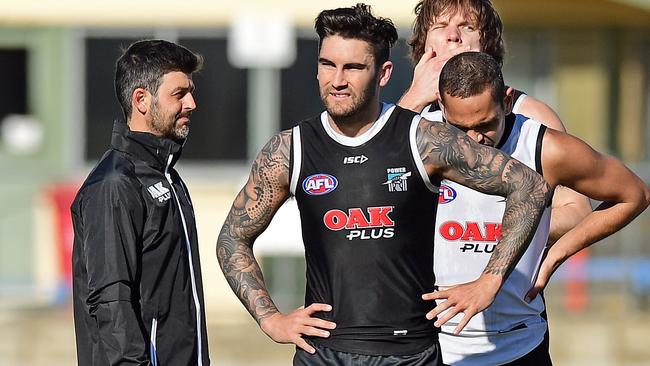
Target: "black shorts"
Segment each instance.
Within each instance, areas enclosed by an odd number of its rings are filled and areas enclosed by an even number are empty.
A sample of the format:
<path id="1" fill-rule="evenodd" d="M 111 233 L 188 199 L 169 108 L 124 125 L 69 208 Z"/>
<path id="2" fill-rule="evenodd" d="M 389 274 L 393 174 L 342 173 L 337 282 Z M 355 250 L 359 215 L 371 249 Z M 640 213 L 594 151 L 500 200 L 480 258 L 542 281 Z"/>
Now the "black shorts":
<path id="1" fill-rule="evenodd" d="M 549 345 L 549 333 L 547 329 L 544 338 L 541 344 L 532 351 L 518 359 L 502 366 L 552 366 L 552 361 L 550 356 Z"/>
<path id="2" fill-rule="evenodd" d="M 399 356 L 378 356 L 357 354 L 337 351 L 326 347 L 319 346 L 309 342 L 316 349 L 316 353 L 312 355 L 297 347 L 293 360 L 293 366 L 442 366 L 442 359 L 439 352 L 439 343 L 436 341 L 431 347 L 419 353 L 413 355 Z"/>

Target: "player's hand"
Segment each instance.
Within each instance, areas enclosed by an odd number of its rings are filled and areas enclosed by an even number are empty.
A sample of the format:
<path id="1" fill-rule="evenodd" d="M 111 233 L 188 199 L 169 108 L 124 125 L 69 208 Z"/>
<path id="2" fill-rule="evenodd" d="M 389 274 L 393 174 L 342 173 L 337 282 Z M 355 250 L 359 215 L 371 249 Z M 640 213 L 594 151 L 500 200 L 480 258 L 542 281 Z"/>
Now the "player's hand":
<path id="1" fill-rule="evenodd" d="M 430 47 L 426 49 L 415 68 L 412 83 L 398 104 L 402 107 L 413 110 L 420 113 L 424 107 L 434 102 L 438 99 L 438 92 L 439 76 L 443 67 L 448 60 L 455 55 L 463 52 L 470 51 L 470 47 L 468 46 L 446 52 L 444 55 L 437 53 Z"/>
<path id="2" fill-rule="evenodd" d="M 545 255 L 541 264 L 535 283 L 531 289 L 527 293 L 524 300 L 529 303 L 541 292 L 542 292 L 548 283 L 552 275 L 560 265 L 563 261 L 554 259 L 553 255 L 549 255 L 550 251 Z"/>
<path id="3" fill-rule="evenodd" d="M 313 317 L 313 313 L 324 311 L 331 311 L 332 307 L 328 304 L 314 303 L 306 308 L 301 307 L 288 314 L 277 313 L 266 318 L 261 321 L 260 327 L 270 338 L 279 343 L 292 343 L 311 354 L 315 353 L 316 350 L 303 339 L 303 336 L 312 336 L 326 338 L 330 336 L 329 330 L 336 329 L 336 324 L 328 321 Z"/>
<path id="4" fill-rule="evenodd" d="M 484 274 L 475 281 L 436 291 L 422 295 L 423 300 L 436 300 L 445 299 L 432 310 L 426 314 L 426 318 L 430 320 L 441 315 L 434 324 L 436 327 L 440 327 L 452 318 L 459 313 L 464 313 L 463 317 L 455 329 L 453 334 L 459 334 L 473 316 L 487 308 L 494 300 L 502 282 L 502 277 L 497 275 Z"/>

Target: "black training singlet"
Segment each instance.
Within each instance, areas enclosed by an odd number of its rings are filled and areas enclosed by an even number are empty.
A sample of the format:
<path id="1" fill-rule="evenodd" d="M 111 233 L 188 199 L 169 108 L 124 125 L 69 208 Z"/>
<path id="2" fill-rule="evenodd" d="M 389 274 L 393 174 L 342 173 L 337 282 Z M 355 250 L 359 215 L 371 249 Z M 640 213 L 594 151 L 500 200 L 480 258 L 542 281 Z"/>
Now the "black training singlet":
<path id="1" fill-rule="evenodd" d="M 434 226 L 438 189 L 428 179 L 415 145 L 415 131 L 420 117 L 412 112 L 390 105 L 384 105 L 381 116 L 370 130 L 362 136 L 350 138 L 336 134 L 328 124 L 326 111 L 321 116 L 303 122 L 293 128 L 291 189 L 296 198 L 300 212 L 307 270 L 307 284 L 305 306 L 315 303 L 332 304 L 332 312 L 317 313 L 317 317 L 336 322 L 337 326 L 329 338 L 310 338 L 316 343 L 339 351 L 373 355 L 404 355 L 422 352 L 436 341 L 434 323 L 426 319 L 424 315 L 434 307 L 434 302 L 422 301 L 421 294 L 433 291 L 435 282 L 432 269 Z"/>

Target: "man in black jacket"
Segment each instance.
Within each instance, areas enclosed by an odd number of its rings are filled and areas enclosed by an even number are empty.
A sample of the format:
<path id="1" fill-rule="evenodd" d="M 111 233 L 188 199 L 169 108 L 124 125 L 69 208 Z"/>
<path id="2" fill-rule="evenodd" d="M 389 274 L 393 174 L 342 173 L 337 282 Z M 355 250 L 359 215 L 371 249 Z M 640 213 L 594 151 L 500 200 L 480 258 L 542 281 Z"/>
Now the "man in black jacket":
<path id="1" fill-rule="evenodd" d="M 178 159 L 189 130 L 189 116 L 196 107 L 193 96 L 194 86 L 191 75 L 202 67 L 202 58 L 181 46 L 161 40 L 146 40 L 132 44 L 118 60 L 116 66 L 115 89 L 127 122 L 118 121 L 114 124 L 111 146 L 90 174 L 79 191 L 71 207 L 74 227 L 73 272 L 74 313 L 78 361 L 79 365 L 209 365 L 208 351 L 197 237 L 192 204 L 186 187 L 173 166 Z"/>

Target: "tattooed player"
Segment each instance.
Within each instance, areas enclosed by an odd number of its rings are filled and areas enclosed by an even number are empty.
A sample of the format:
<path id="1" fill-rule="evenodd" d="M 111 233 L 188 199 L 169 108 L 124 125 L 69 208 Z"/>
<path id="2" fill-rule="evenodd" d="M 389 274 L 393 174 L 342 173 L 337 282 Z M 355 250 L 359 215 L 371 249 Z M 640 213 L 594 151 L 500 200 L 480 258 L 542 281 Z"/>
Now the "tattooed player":
<path id="1" fill-rule="evenodd" d="M 452 57 L 443 68 L 440 77 L 440 97 L 439 102 L 444 120 L 464 131 L 478 143 L 498 148 L 541 173 L 552 187 L 562 184 L 593 199 L 605 202 L 561 238 L 543 256 L 550 230 L 550 208 L 544 213 L 531 243 L 499 292 L 492 305 L 474 317 L 460 334 L 452 333 L 458 316 L 443 326 L 439 338 L 444 363 L 452 365 L 473 365 L 546 366 L 552 364 L 548 346 L 548 336 L 544 302 L 537 294 L 544 287 L 555 270 L 571 255 L 622 228 L 647 207 L 650 200 L 650 191 L 645 183 L 614 158 L 600 154 L 580 140 L 565 133 L 548 128 L 536 121 L 518 114 L 509 114 L 513 100 L 513 89 L 505 86 L 498 62 L 487 53 L 467 52 Z M 470 281 L 480 276 L 498 237 L 498 228 L 504 203 L 501 198 L 476 192 L 453 182 L 443 181 L 443 197 L 437 211 L 434 262 L 437 285 L 449 286 Z"/>
<path id="2" fill-rule="evenodd" d="M 320 39 L 317 77 L 325 112 L 273 137 L 256 158 L 248 181 L 236 198 L 221 231 L 217 245 L 218 260 L 231 287 L 266 334 L 276 342 L 297 344 L 294 365 L 362 364 L 367 365 L 439 365 L 441 361 L 436 336 L 437 328 L 457 313 L 465 314 L 457 331 L 475 314 L 488 306 L 526 247 L 549 199 L 549 187 L 534 171 L 495 149 L 477 144 L 460 130 L 446 124 L 427 121 L 414 113 L 379 101 L 379 89 L 388 83 L 392 70 L 388 52 L 398 36 L 391 20 L 373 17 L 368 6 L 359 4 L 353 7 L 322 11 L 317 18 L 315 27 Z M 507 197 L 500 241 L 482 275 L 475 281 L 447 290 L 434 292 L 433 261 L 433 227 L 439 183 L 443 178 L 455 181 L 480 191 Z M 256 237 L 265 229 L 278 209 L 291 195 L 295 196 L 300 211 L 307 266 L 307 284 L 305 306 L 287 314 L 280 313 L 270 297 L 252 247 Z M 447 300 L 434 308 L 423 298 Z M 436 316 L 448 308 L 446 315 L 435 321 Z"/>

